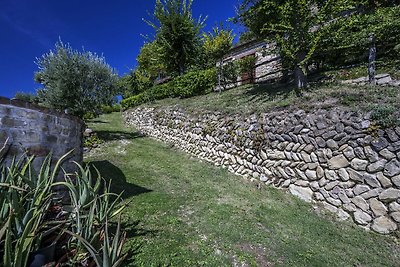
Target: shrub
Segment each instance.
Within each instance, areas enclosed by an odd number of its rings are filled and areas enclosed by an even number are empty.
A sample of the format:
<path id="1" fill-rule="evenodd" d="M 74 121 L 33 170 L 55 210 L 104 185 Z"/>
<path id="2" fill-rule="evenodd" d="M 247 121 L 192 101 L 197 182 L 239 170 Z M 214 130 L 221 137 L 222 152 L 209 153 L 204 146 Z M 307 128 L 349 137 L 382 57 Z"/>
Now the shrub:
<path id="1" fill-rule="evenodd" d="M 131 97 L 125 99 L 121 101 L 121 105 L 123 109 L 125 109 L 137 106 L 147 102 L 172 97 L 180 97 L 185 98 L 193 96 L 211 92 L 215 86 L 216 82 L 216 72 L 214 67 L 212 69 L 196 71 L 192 71 L 184 75 L 176 77 L 175 79 L 167 83 L 159 85 L 156 85 L 145 91 L 141 93 Z"/>
<path id="2" fill-rule="evenodd" d="M 138 94 L 134 96 L 132 96 L 128 98 L 121 101 L 122 108 L 125 109 L 132 107 L 134 107 L 142 104 L 148 101 L 145 101 L 145 99 L 149 99 L 148 98 L 145 92 Z"/>
<path id="3" fill-rule="evenodd" d="M 198 71 L 193 71 L 181 76 L 180 76 L 173 80 L 173 84 L 175 88 L 175 95 L 181 97 L 185 98 L 193 96 L 211 92 L 214 87 L 215 87 L 216 83 L 216 72 L 214 68 L 211 69 Z"/>
<path id="4" fill-rule="evenodd" d="M 117 104 L 113 105 L 103 105 L 101 108 L 102 114 L 108 114 L 114 112 L 119 112 L 121 108 L 121 105 Z"/>

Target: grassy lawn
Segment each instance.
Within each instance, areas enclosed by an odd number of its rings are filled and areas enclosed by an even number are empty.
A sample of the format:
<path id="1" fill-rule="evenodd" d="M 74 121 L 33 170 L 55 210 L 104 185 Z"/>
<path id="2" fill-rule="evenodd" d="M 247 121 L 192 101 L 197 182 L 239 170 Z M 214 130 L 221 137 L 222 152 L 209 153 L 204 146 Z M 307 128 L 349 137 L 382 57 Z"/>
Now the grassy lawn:
<path id="1" fill-rule="evenodd" d="M 130 255 L 126 266 L 400 266 L 400 245 L 394 237 L 383 236 L 363 230 L 346 222 L 335 222 L 330 215 L 282 191 L 264 186 L 259 190 L 255 184 L 229 173 L 225 170 L 200 161 L 170 146 L 140 135 L 134 129 L 124 127 L 120 113 L 113 113 L 94 120 L 90 125 L 105 142 L 88 154 L 86 160 L 91 162 L 101 171 L 104 176 L 113 180 L 115 191 L 125 190 L 125 198 L 132 201 L 123 218 L 123 223 L 128 235 L 126 248 Z"/>

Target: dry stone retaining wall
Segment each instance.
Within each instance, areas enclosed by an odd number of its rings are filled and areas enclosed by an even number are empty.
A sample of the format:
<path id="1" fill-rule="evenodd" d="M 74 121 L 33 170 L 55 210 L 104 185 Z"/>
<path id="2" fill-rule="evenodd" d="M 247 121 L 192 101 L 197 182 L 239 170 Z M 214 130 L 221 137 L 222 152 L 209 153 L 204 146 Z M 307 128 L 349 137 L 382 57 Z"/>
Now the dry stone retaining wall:
<path id="1" fill-rule="evenodd" d="M 24 101 L 16 100 L 11 100 L 6 98 L 0 97 L 0 149 L 4 144 L 6 148 L 2 153 L 8 152 L 5 156 L 5 162 L 9 162 L 14 157 L 19 158 L 25 154 L 29 156 L 35 155 L 34 167 L 38 170 L 44 159 L 51 151 L 54 160 L 58 159 L 70 150 L 74 150 L 68 160 L 63 164 L 63 168 L 67 171 L 73 171 L 76 166 L 71 162 L 74 161 L 81 163 L 83 159 L 82 155 L 82 133 L 84 124 L 81 120 L 75 117 L 37 106 Z"/>
<path id="2" fill-rule="evenodd" d="M 293 194 L 306 201 L 319 202 L 343 220 L 350 218 L 357 224 L 380 233 L 386 234 L 397 230 L 400 225 L 400 128 L 381 130 L 371 126 L 370 115 L 336 109 L 328 110 L 318 110 L 310 113 L 300 110 L 291 113 L 283 112 L 275 112 L 245 117 L 238 115 L 229 116 L 218 113 L 189 114 L 177 108 L 156 109 L 150 108 L 138 108 L 124 113 L 126 122 L 136 127 L 145 134 L 165 142 L 171 143 L 183 150 L 196 156 L 227 168 L 233 173 L 255 179 L 266 184 L 281 188 L 287 188 Z"/>

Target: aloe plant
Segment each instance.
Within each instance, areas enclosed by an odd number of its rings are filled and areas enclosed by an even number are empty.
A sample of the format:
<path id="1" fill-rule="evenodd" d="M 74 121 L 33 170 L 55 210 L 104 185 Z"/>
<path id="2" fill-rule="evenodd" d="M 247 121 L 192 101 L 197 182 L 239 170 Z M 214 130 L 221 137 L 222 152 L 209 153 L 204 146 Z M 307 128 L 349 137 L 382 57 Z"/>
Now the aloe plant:
<path id="1" fill-rule="evenodd" d="M 52 193 L 51 189 L 54 180 L 59 171 L 60 165 L 69 154 L 69 152 L 57 161 L 54 167 L 51 166 L 51 155 L 45 158 L 40 169 L 37 173 L 31 168 L 35 157 L 21 157 L 18 161 L 14 158 L 7 168 L 4 164 L 0 167 L 0 229 L 0 247 L 2 254 L 2 262 L 3 266 L 26 267 L 30 253 L 39 248 L 45 224 L 44 218 L 52 200 Z"/>

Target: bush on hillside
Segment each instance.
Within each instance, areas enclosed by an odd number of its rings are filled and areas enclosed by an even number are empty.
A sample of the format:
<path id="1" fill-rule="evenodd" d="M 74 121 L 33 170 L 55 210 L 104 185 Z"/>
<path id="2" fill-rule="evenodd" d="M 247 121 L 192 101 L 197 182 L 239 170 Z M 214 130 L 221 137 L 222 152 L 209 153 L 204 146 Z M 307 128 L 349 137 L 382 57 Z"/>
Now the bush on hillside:
<path id="1" fill-rule="evenodd" d="M 159 85 L 156 85 L 145 91 L 134 96 L 125 99 L 121 101 L 121 105 L 123 109 L 137 106 L 151 101 L 158 100 L 171 97 L 178 97 L 185 98 L 193 96 L 211 92 L 215 86 L 216 82 L 216 72 L 214 68 L 211 69 L 198 71 L 193 71 L 186 74 L 178 77 L 171 81 L 167 83 Z"/>

